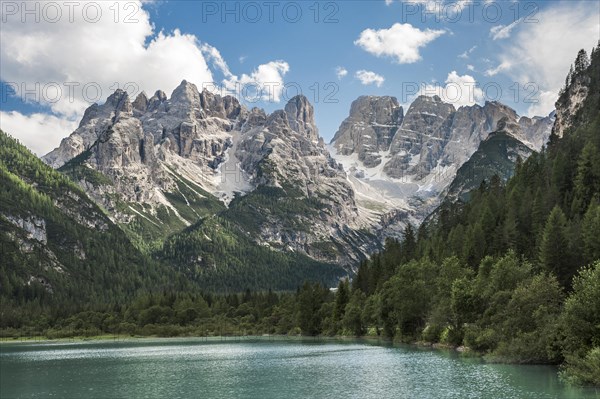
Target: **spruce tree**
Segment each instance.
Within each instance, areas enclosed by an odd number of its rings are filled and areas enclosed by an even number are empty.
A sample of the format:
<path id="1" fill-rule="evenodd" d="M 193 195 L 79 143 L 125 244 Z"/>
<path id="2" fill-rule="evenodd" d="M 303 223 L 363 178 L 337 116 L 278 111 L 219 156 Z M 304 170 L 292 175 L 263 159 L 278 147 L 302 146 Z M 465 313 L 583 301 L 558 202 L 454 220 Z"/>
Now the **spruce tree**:
<path id="1" fill-rule="evenodd" d="M 589 207 L 584 217 L 582 225 L 582 231 L 581 233 L 583 242 L 584 254 L 584 262 L 587 264 L 600 259 L 600 240 L 599 236 L 600 232 L 600 206 L 597 202 L 592 202 Z"/>
<path id="2" fill-rule="evenodd" d="M 411 223 L 408 223 L 404 231 L 404 239 L 402 243 L 402 257 L 403 262 L 409 261 L 415 258 L 417 245 L 415 235 L 414 229 Z"/>
<path id="3" fill-rule="evenodd" d="M 344 278 L 338 285 L 338 286 L 335 298 L 335 304 L 333 312 L 333 319 L 336 323 L 342 320 L 344 316 L 346 305 L 348 304 L 350 297 L 348 280 Z"/>
<path id="4" fill-rule="evenodd" d="M 569 245 L 567 237 L 567 223 L 565 215 L 559 206 L 555 206 L 548 218 L 545 226 L 540 247 L 539 259 L 541 264 L 546 270 L 555 274 L 563 287 L 569 287 L 572 275 L 569 252 Z"/>
<path id="5" fill-rule="evenodd" d="M 577 169 L 577 173 L 574 186 L 575 196 L 572 206 L 572 210 L 573 214 L 583 214 L 586 210 L 593 196 L 600 192 L 600 156 L 595 145 L 589 142 L 584 148 L 579 158 Z"/>
<path id="6" fill-rule="evenodd" d="M 581 49 L 578 54 L 575 63 L 575 75 L 578 75 L 587 69 L 590 63 L 589 57 L 584 49 Z"/>

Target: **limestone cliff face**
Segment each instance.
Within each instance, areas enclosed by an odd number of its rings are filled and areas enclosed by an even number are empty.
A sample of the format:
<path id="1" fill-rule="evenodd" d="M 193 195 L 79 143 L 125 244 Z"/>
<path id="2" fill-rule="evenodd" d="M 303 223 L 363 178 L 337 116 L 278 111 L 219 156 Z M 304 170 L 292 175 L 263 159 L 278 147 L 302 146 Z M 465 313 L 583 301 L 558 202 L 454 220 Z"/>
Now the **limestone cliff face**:
<path id="1" fill-rule="evenodd" d="M 258 107 L 249 111 L 233 97 L 223 97 L 204 91 L 200 93 L 194 84 L 184 81 L 168 97 L 160 90 L 149 98 L 142 92 L 132 103 L 126 92 L 117 91 L 102 105 L 94 105 L 87 110 L 77 130 L 56 149 L 43 158 L 47 163 L 75 177 L 92 198 L 106 209 L 114 220 L 143 239 L 148 230 L 153 231 L 150 240 L 158 240 L 191 224 L 203 217 L 219 214 L 226 218 L 230 213 L 226 208 L 235 197 L 251 196 L 265 187 L 282 189 L 277 199 L 303 205 L 285 210 L 287 215 L 276 215 L 267 204 L 251 205 L 269 216 L 264 220 L 257 217 L 258 243 L 281 249 L 305 253 L 317 259 L 351 265 L 377 247 L 372 238 L 358 232 L 364 225 L 359 219 L 353 191 L 341 167 L 335 163 L 318 134 L 314 119 L 314 109 L 304 95 L 292 98 L 283 109 L 268 115 Z"/>
<path id="2" fill-rule="evenodd" d="M 580 110 L 589 94 L 589 87 L 591 80 L 587 74 L 583 73 L 575 73 L 569 85 L 562 93 L 556 104 L 556 122 L 553 128 L 553 134 L 560 138 L 563 137 L 564 133 L 571 127 L 578 112 Z"/>
<path id="3" fill-rule="evenodd" d="M 169 97 L 160 90 L 150 97 L 143 93 L 131 101 L 126 92 L 117 90 L 104 104 L 90 106 L 76 131 L 43 160 L 75 178 L 94 200 L 105 208 L 113 219 L 142 243 L 149 240 L 158 244 L 167 236 L 206 217 L 217 215 L 231 221 L 260 244 L 279 250 L 308 254 L 316 259 L 351 266 L 378 247 L 385 236 L 396 235 L 408 221 L 417 224 L 434 208 L 461 166 L 470 158 L 501 120 L 511 135 L 533 148 L 546 142 L 552 118 L 519 118 L 515 111 L 497 102 L 457 108 L 436 97 L 417 97 L 406 113 L 394 97 L 359 97 L 352 105 L 349 116 L 341 125 L 329 148 L 324 143 L 315 124 L 313 107 L 304 96 L 295 96 L 282 109 L 269 114 L 258 108 L 248 110 L 233 97 L 222 97 L 207 91 L 199 92 L 196 85 L 183 81 Z"/>
<path id="4" fill-rule="evenodd" d="M 352 103 L 349 117 L 343 121 L 332 142 L 340 153 L 344 155 L 357 154 L 359 160 L 369 167 L 375 167 L 383 161 L 380 152 L 388 151 L 391 143 L 404 118 L 403 109 L 398 103 L 397 99 L 393 97 L 362 96 Z"/>
<path id="5" fill-rule="evenodd" d="M 184 81 L 173 92 L 169 99 L 163 91 L 157 91 L 149 100 L 143 92 L 132 103 L 126 92 L 118 90 L 102 105 L 93 105 L 86 111 L 78 129 L 69 137 L 63 140 L 60 146 L 43 158 L 51 166 L 68 170 L 75 167 L 90 169 L 108 178 L 102 185 L 84 178 L 79 182 L 92 197 L 106 209 L 117 222 L 129 224 L 142 214 L 149 213 L 154 224 L 158 223 L 157 214 L 161 208 L 176 221 L 174 229 L 193 223 L 198 212 L 186 212 L 173 202 L 189 202 L 201 198 L 205 195 L 190 186 L 187 193 L 194 198 L 187 198 L 181 189 L 188 181 L 210 192 L 219 192 L 218 166 L 225 160 L 227 150 L 232 146 L 232 132 L 244 111 L 237 100 L 231 97 L 224 98 L 207 92 L 199 93 L 195 85 Z M 177 201 L 168 198 L 173 195 L 179 196 Z"/>
<path id="6" fill-rule="evenodd" d="M 317 259 L 337 262 L 351 266 L 371 251 L 379 247 L 373 237 L 358 231 L 363 227 L 368 227 L 359 217 L 353 190 L 343 170 L 330 155 L 322 140 L 318 137 L 313 108 L 305 97 L 299 96 L 290 100 L 283 111 L 277 111 L 263 119 L 258 111 L 251 112 L 257 116 L 255 125 L 249 127 L 247 122 L 238 144 L 235 155 L 240 161 L 242 168 L 250 173 L 250 179 L 262 187 L 276 188 L 282 195 L 281 201 L 292 200 L 302 208 L 288 207 L 285 218 L 274 217 L 268 208 L 258 204 L 253 204 L 268 216 L 260 226 L 261 241 L 307 253 Z M 248 196 L 253 197 L 252 191 Z"/>
<path id="7" fill-rule="evenodd" d="M 490 133 L 496 130 L 498 123 L 502 120 L 511 130 L 510 134 L 531 148 L 538 150 L 547 142 L 553 122 L 553 117 L 520 118 L 514 110 L 498 102 L 487 102 L 483 105 L 464 106 L 457 109 L 452 105 L 443 102 L 440 97 L 421 96 L 415 99 L 404 116 L 395 97 L 361 97 L 352 104 L 349 117 L 343 122 L 331 143 L 331 148 L 334 158 L 343 165 L 356 192 L 360 212 L 369 220 L 380 235 L 395 234 L 407 221 L 417 225 L 436 207 L 461 166 L 470 159 Z"/>

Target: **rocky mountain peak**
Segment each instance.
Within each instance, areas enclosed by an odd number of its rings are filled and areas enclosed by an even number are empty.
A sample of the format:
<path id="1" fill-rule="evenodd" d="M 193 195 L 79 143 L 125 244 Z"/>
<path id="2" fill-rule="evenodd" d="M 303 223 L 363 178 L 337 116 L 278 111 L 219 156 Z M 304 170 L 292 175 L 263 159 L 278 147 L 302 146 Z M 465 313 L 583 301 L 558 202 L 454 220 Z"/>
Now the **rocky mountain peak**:
<path id="1" fill-rule="evenodd" d="M 505 132 L 514 136 L 515 138 L 520 136 L 522 133 L 521 125 L 514 119 L 507 116 L 503 116 L 497 123 L 495 131 L 497 132 L 500 131 Z"/>
<path id="2" fill-rule="evenodd" d="M 222 97 L 219 95 L 211 92 L 205 88 L 199 95 L 200 106 L 207 115 L 224 119 L 236 119 L 245 111 L 242 106 L 236 98 L 232 96 L 228 96 Z"/>
<path id="3" fill-rule="evenodd" d="M 155 93 L 148 101 L 147 107 L 146 111 L 151 112 L 153 112 L 157 110 L 161 105 L 167 101 L 167 97 L 164 91 L 158 89 Z"/>
<path id="4" fill-rule="evenodd" d="M 379 152 L 388 150 L 396 132 L 402 123 L 404 116 L 403 110 L 395 97 L 385 96 L 381 97 L 375 96 L 361 96 L 352 103 L 348 118 L 342 122 L 341 126 L 334 136 L 332 144 L 339 154 L 346 155 L 357 153 L 360 161 L 369 166 L 377 166 L 383 161 Z"/>
<path id="5" fill-rule="evenodd" d="M 264 110 L 257 107 L 253 107 L 248 113 L 246 118 L 241 128 L 242 134 L 256 127 L 263 126 L 267 123 L 267 116 Z"/>
<path id="6" fill-rule="evenodd" d="M 555 105 L 556 107 L 556 120 L 553 129 L 553 134 L 560 138 L 572 126 L 576 116 L 589 94 L 589 89 L 591 81 L 591 77 L 584 70 L 580 71 L 576 70 L 568 80 L 568 84 L 561 92 L 561 94 Z"/>
<path id="7" fill-rule="evenodd" d="M 433 113 L 440 116 L 448 115 L 455 111 L 455 107 L 451 104 L 443 102 L 441 98 L 437 95 L 430 97 L 431 96 L 420 95 L 413 101 L 407 113 L 406 117 L 408 118 L 409 114 L 416 115 L 420 113 Z"/>
<path id="8" fill-rule="evenodd" d="M 133 109 L 128 93 L 125 90 L 117 89 L 114 93 L 107 98 L 107 100 L 103 106 L 106 109 L 115 113 L 115 118 L 121 117 L 119 116 L 124 115 L 132 115 Z"/>
<path id="9" fill-rule="evenodd" d="M 188 105 L 197 104 L 195 105 L 200 105 L 200 93 L 196 85 L 185 80 L 183 80 L 178 87 L 175 88 L 171 96 L 170 101 L 173 103 L 180 103 Z"/>
<path id="10" fill-rule="evenodd" d="M 289 100 L 285 107 L 285 112 L 290 126 L 293 130 L 305 135 L 312 140 L 318 140 L 318 130 L 315 123 L 314 116 L 314 108 L 307 98 L 303 95 L 298 95 Z"/>
<path id="11" fill-rule="evenodd" d="M 139 112 L 142 113 L 146 111 L 148 106 L 148 102 L 149 100 L 145 92 L 142 91 L 136 98 L 132 104 L 134 110 Z"/>
<path id="12" fill-rule="evenodd" d="M 378 124 L 387 124 L 391 123 L 399 125 L 402 121 L 404 115 L 403 112 L 403 108 L 400 106 L 396 97 L 386 96 L 361 96 L 351 104 L 350 117 L 356 118 Z"/>

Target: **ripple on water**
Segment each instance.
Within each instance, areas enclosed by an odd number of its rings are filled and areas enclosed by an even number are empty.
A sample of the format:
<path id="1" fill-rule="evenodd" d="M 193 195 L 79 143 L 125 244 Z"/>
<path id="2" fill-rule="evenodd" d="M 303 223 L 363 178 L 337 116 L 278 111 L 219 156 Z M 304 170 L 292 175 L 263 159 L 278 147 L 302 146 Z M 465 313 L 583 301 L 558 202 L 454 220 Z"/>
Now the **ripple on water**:
<path id="1" fill-rule="evenodd" d="M 0 397 L 119 398 L 123 397 L 216 398 L 358 398 L 363 399 L 376 398 L 413 399 L 424 398 L 447 399 L 455 398 L 552 399 L 577 399 L 600 398 L 600 393 L 594 390 L 584 390 L 566 387 L 559 382 L 554 368 L 538 366 L 520 366 L 485 364 L 478 360 L 464 360 L 449 352 L 425 350 L 408 347 L 394 348 L 358 343 L 280 342 L 206 342 L 179 339 L 175 340 L 105 343 L 2 345 L 0 355 Z"/>

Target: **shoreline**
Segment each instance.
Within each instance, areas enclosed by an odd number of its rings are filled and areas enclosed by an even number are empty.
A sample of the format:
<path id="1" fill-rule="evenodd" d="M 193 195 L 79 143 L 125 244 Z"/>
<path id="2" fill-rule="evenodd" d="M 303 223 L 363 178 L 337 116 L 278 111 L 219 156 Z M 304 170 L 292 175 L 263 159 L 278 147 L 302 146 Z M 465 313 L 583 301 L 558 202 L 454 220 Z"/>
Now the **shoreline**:
<path id="1" fill-rule="evenodd" d="M 30 344 L 45 345 L 76 344 L 101 344 L 124 343 L 163 342 L 181 342 L 185 341 L 197 343 L 212 343 L 274 342 L 323 343 L 329 342 L 336 343 L 360 343 L 378 346 L 395 348 L 408 347 L 415 349 L 427 350 L 439 352 L 453 353 L 460 357 L 477 359 L 486 364 L 499 364 L 529 366 L 550 366 L 558 369 L 561 364 L 535 363 L 524 363 L 514 360 L 496 357 L 473 350 L 465 346 L 455 346 L 446 344 L 421 341 L 405 342 L 398 342 L 384 337 L 372 336 L 355 337 L 351 336 L 305 336 L 301 335 L 263 334 L 264 335 L 224 336 L 177 336 L 171 337 L 149 336 L 113 335 L 102 335 L 86 337 L 76 337 L 49 339 L 44 337 L 12 338 L 0 338 L 0 353 L 3 346 L 13 345 L 17 346 Z"/>
<path id="2" fill-rule="evenodd" d="M 264 342 L 337 342 L 341 343 L 346 342 L 362 343 L 380 346 L 395 347 L 410 347 L 420 349 L 451 352 L 466 356 L 479 358 L 487 362 L 494 362 L 486 359 L 484 354 L 474 351 L 467 347 L 420 341 L 408 342 L 398 342 L 391 339 L 377 336 L 364 336 L 360 337 L 350 336 L 321 336 L 287 335 L 279 334 L 210 336 L 175 336 L 171 337 L 131 335 L 104 335 L 85 337 L 52 338 L 43 337 L 9 338 L 0 338 L 0 347 L 8 345 L 18 345 L 37 344 L 41 345 L 74 344 L 92 343 L 103 344 L 113 343 L 157 342 L 165 342 L 192 341 L 200 343 L 217 343 Z M 513 362 L 502 362 L 508 364 Z"/>
<path id="3" fill-rule="evenodd" d="M 162 336 L 122 335 L 112 335 L 102 335 L 85 337 L 81 336 L 58 338 L 49 338 L 41 336 L 34 337 L 4 338 L 0 338 L 0 345 L 11 344 L 30 344 L 35 343 L 44 344 L 67 343 L 95 342 L 99 343 L 122 342 L 157 341 L 176 341 L 189 340 L 203 342 L 230 342 L 253 341 L 312 341 L 316 342 L 323 341 L 360 341 L 393 344 L 392 340 L 380 337 L 363 337 L 341 336 L 314 336 L 292 335 L 275 334 L 251 335 L 234 335 L 212 336 L 178 336 L 166 337 Z"/>

